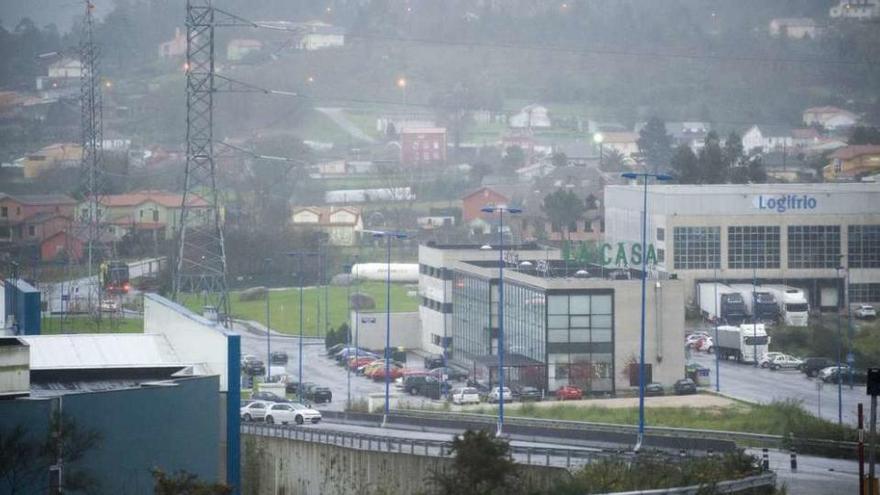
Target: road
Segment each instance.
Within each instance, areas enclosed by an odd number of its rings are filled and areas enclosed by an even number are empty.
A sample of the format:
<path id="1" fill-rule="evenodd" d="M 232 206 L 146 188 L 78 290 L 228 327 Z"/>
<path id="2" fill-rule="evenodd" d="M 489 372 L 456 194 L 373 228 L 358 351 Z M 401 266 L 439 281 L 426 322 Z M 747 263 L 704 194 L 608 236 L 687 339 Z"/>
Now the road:
<path id="1" fill-rule="evenodd" d="M 813 414 L 832 421 L 837 421 L 837 384 L 822 384 L 821 380 L 810 378 L 796 370 L 787 370 L 773 371 L 751 365 L 721 360 L 720 365 L 720 392 L 725 395 L 750 402 L 767 403 L 777 400 L 793 400 L 801 401 L 805 409 Z M 865 404 L 865 412 L 869 407 L 864 385 L 856 385 L 852 390 L 846 384 L 842 388 L 842 414 L 844 422 L 853 426 L 857 425 L 857 405 L 860 401 Z M 689 360 L 709 368 L 714 390 L 715 370 L 715 355 L 693 351 Z"/>
<path id="2" fill-rule="evenodd" d="M 329 118 L 338 126 L 354 138 L 374 145 L 377 141 L 365 133 L 355 124 L 346 117 L 342 108 L 334 108 L 320 107 L 315 109 Z"/>
<path id="3" fill-rule="evenodd" d="M 50 284 L 44 284 L 40 287 L 42 294 L 42 300 L 47 302 L 47 311 L 55 313 L 63 311 L 61 298 L 63 294 L 70 296 L 70 302 L 65 308 L 70 311 L 84 310 L 89 292 L 97 294 L 97 275 L 90 277 L 84 277 L 67 281 L 63 281 Z M 129 263 L 129 276 L 131 279 L 159 271 L 159 262 L 164 263 L 165 258 L 149 258 Z M 84 308 L 74 309 L 80 306 Z"/>

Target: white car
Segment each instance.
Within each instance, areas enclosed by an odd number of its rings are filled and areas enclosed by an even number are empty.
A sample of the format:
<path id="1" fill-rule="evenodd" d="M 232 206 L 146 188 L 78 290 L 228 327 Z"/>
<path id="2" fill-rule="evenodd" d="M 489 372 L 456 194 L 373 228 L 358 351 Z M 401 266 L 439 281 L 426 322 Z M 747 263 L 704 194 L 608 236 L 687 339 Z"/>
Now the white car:
<path id="1" fill-rule="evenodd" d="M 785 354 L 781 352 L 768 352 L 763 355 L 759 361 L 759 363 L 762 368 L 767 368 L 772 360 L 778 356 L 782 356 Z"/>
<path id="2" fill-rule="evenodd" d="M 240 408 L 240 416 L 243 421 L 253 421 L 262 420 L 265 418 L 268 407 L 271 404 L 263 401 L 254 401 Z"/>
<path id="3" fill-rule="evenodd" d="M 109 298 L 100 301 L 100 311 L 105 312 L 116 312 L 119 308 L 119 304 L 117 300 Z"/>
<path id="4" fill-rule="evenodd" d="M 450 395 L 453 404 L 463 405 L 464 404 L 480 404 L 480 398 L 478 390 L 472 387 L 459 387 L 454 389 L 453 389 Z"/>
<path id="5" fill-rule="evenodd" d="M 865 304 L 861 304 L 854 312 L 857 318 L 866 319 L 871 319 L 876 318 L 877 315 L 874 307 L 870 305 Z"/>
<path id="6" fill-rule="evenodd" d="M 321 421 L 322 417 L 320 412 L 305 405 L 298 403 L 277 403 L 271 404 L 265 415 L 265 419 L 266 423 L 271 424 L 277 423 L 284 424 L 293 423 L 300 425 L 307 421 L 314 423 Z"/>
<path id="7" fill-rule="evenodd" d="M 783 355 L 776 356 L 770 361 L 768 365 L 771 370 L 777 370 L 785 368 L 788 369 L 797 369 L 803 364 L 803 360 L 787 355 L 783 354 Z"/>
<path id="8" fill-rule="evenodd" d="M 499 402 L 501 398 L 501 393 L 498 387 L 494 387 L 489 393 L 487 398 L 488 402 L 492 403 Z M 509 402 L 513 401 L 513 396 L 512 391 L 507 387 L 503 387 L 503 398 L 505 402 Z"/>

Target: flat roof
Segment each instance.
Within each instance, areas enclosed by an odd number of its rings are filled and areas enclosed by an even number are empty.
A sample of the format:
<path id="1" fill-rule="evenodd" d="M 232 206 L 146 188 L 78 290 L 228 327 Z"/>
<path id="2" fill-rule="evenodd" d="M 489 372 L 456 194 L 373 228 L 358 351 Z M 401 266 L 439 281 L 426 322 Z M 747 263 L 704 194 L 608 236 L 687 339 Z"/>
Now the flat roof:
<path id="1" fill-rule="evenodd" d="M 30 368 L 35 371 L 48 370 L 127 369 L 132 368 L 180 368 L 188 365 L 181 362 L 169 342 L 164 335 L 154 334 L 66 334 L 62 335 L 35 335 L 18 337 L 30 346 Z"/>
<path id="2" fill-rule="evenodd" d="M 861 192 L 880 193 L 880 184 L 856 182 L 852 183 L 779 183 L 757 184 L 702 184 L 698 185 L 684 184 L 649 184 L 648 194 L 701 195 L 728 194 L 774 194 L 797 193 L 817 193 L 840 194 Z M 613 192 L 618 190 L 643 192 L 644 186 L 633 184 L 629 185 L 606 185 L 606 192 Z"/>

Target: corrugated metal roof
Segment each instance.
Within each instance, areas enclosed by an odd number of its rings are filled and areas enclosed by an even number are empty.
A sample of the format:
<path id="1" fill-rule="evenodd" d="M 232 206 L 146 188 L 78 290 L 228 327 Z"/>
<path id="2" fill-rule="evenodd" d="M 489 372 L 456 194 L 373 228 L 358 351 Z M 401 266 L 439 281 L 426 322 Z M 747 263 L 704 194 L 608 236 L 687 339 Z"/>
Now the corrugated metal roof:
<path id="1" fill-rule="evenodd" d="M 30 347 L 31 370 L 54 370 L 165 367 L 179 367 L 183 365 L 164 335 L 152 334 L 69 334 L 57 335 L 21 336 Z"/>

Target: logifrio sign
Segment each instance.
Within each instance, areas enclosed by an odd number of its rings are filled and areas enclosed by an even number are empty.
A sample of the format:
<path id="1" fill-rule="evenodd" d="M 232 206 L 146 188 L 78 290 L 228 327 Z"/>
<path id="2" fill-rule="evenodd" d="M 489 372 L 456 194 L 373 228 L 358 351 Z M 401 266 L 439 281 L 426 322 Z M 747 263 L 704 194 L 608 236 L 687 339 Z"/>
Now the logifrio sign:
<path id="1" fill-rule="evenodd" d="M 793 210 L 804 211 L 808 211 L 815 210 L 818 203 L 816 198 L 812 196 L 804 194 L 785 194 L 781 195 L 759 195 L 754 197 L 753 202 L 754 206 L 760 210 L 768 210 L 780 213 Z"/>

